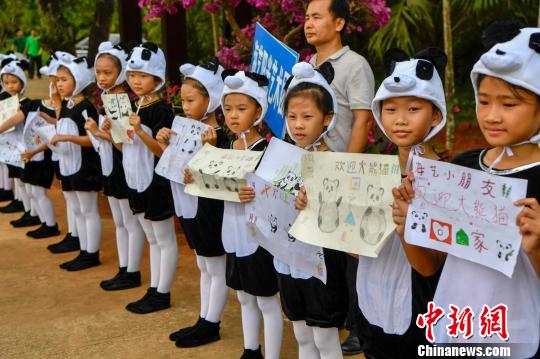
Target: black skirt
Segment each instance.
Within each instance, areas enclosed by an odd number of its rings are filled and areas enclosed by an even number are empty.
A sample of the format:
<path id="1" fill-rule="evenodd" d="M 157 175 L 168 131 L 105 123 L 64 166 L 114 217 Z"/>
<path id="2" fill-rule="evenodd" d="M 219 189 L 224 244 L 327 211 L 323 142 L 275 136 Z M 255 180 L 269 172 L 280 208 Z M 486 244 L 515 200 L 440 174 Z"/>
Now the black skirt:
<path id="1" fill-rule="evenodd" d="M 226 260 L 226 283 L 230 288 L 243 291 L 254 296 L 260 296 L 267 297 L 275 295 L 278 291 L 277 275 L 273 263 L 273 258 L 271 254 L 263 248 L 259 247 L 256 252 L 248 256 L 242 257 L 238 257 L 233 253 L 227 253 Z"/>
<path id="2" fill-rule="evenodd" d="M 124 199 L 128 198 L 128 188 L 123 171 L 120 173 L 116 173 L 114 168 L 113 171 L 109 176 L 103 176 L 103 189 L 104 195 L 118 199 Z"/>
<path id="3" fill-rule="evenodd" d="M 196 217 L 191 219 L 180 218 L 180 222 L 182 226 L 188 243 L 191 248 L 196 251 L 197 255 L 205 257 L 212 257 L 221 256 L 225 254 L 221 236 L 223 217 L 223 210 L 224 206 L 223 201 L 198 197 L 198 205 Z"/>
<path id="4" fill-rule="evenodd" d="M 8 177 L 11 178 L 16 178 L 20 179 L 23 175 L 23 168 L 22 168 L 8 164 L 5 165 L 8 167 Z"/>
<path id="5" fill-rule="evenodd" d="M 23 175 L 21 178 L 22 182 L 41 187 L 48 189 L 51 187 L 52 182 L 54 178 L 54 167 L 49 155 L 49 157 L 46 155 L 45 159 L 41 161 L 31 161 L 26 163 L 24 168 Z"/>
<path id="6" fill-rule="evenodd" d="M 161 221 L 169 218 L 175 214 L 172 194 L 169 182 L 162 177 L 154 173 L 154 175 L 151 183 L 145 191 L 140 193 L 133 189 L 129 188 L 128 189 L 127 195 L 131 210 L 134 214 L 145 213 L 144 218 L 153 221 Z"/>
<path id="7" fill-rule="evenodd" d="M 281 302 L 283 311 L 289 320 L 294 321 L 304 320 L 308 326 L 312 326 L 324 328 L 342 327 L 346 318 L 348 309 L 348 296 L 346 276 L 346 253 L 328 249 L 324 249 L 325 261 L 327 272 L 327 281 L 326 285 L 318 279 L 313 277 L 308 279 L 298 279 L 291 276 L 279 273 L 278 278 Z"/>
<path id="8" fill-rule="evenodd" d="M 79 191 L 83 192 L 94 191 L 100 191 L 103 185 L 102 180 L 102 176 L 94 171 L 86 171 L 82 169 L 76 173 L 72 175 L 66 176 L 61 176 L 62 191 Z"/>

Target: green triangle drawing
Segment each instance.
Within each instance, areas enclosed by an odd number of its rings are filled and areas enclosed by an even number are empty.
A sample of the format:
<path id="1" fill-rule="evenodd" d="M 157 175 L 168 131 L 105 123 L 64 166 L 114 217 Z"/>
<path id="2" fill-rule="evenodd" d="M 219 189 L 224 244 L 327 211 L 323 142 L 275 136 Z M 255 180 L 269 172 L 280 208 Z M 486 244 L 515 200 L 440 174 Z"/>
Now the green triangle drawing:
<path id="1" fill-rule="evenodd" d="M 469 244 L 469 238 L 465 231 L 462 229 L 460 229 L 456 234 L 456 243 L 462 245 L 468 246 Z"/>

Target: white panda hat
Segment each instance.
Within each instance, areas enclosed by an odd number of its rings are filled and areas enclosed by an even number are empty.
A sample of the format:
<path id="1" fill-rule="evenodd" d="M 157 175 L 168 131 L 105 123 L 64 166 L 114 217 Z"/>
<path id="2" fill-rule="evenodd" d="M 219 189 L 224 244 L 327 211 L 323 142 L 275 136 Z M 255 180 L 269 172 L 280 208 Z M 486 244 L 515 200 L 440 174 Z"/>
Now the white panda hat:
<path id="1" fill-rule="evenodd" d="M 164 86 L 165 82 L 166 62 L 164 53 L 158 46 L 150 42 L 146 42 L 133 48 L 128 57 L 125 72 L 127 78 L 127 72 L 132 71 L 146 73 L 158 77 L 161 81 L 153 91 L 157 92 Z"/>
<path id="2" fill-rule="evenodd" d="M 333 115 L 330 123 L 322 134 L 311 144 L 305 147 L 306 150 L 312 147 L 315 151 L 320 142 L 320 141 L 329 131 L 335 127 L 338 117 L 338 106 L 335 94 L 330 85 L 334 77 L 334 70 L 331 64 L 328 62 L 323 63 L 317 70 L 310 63 L 304 62 L 299 62 L 292 67 L 292 76 L 289 78 L 285 87 L 286 92 L 284 98 L 286 98 L 288 93 L 295 87 L 302 83 L 309 83 L 317 85 L 321 87 L 329 93 L 332 99 Z M 294 137 L 288 125 L 287 121 L 285 121 L 288 135 L 294 140 Z M 287 111 L 284 108 L 284 113 Z"/>
<path id="3" fill-rule="evenodd" d="M 18 60 L 8 55 L 8 56 L 3 59 L 0 64 L 1 68 L 0 73 L 0 80 L 2 83 L 2 88 L 4 87 L 1 79 L 4 74 L 10 74 L 15 76 L 20 79 L 23 85 L 21 90 L 21 94 L 25 92 L 26 88 L 27 82 L 26 76 L 24 71 L 28 68 L 28 63 L 24 60 Z"/>
<path id="4" fill-rule="evenodd" d="M 412 155 L 419 155 L 424 152 L 422 144 L 431 139 L 444 128 L 446 121 L 446 105 L 444 87 L 441 79 L 447 60 L 446 54 L 440 48 L 426 48 L 411 58 L 400 49 L 394 48 L 386 52 L 384 58 L 385 69 L 388 75 L 379 88 L 372 103 L 372 112 L 377 123 L 382 132 L 388 137 L 384 129 L 381 118 L 381 109 L 383 101 L 390 98 L 411 96 L 431 101 L 440 111 L 442 115 L 442 121 L 430 130 L 421 143 L 412 146 L 407 164 L 406 171 L 410 169 Z"/>
<path id="5" fill-rule="evenodd" d="M 126 75 L 125 71 L 127 63 L 126 59 L 128 55 L 126 52 L 126 48 L 119 44 L 115 45 L 109 41 L 105 41 L 100 44 L 96 55 L 94 64 L 96 64 L 99 57 L 105 54 L 115 57 L 120 63 L 120 71 L 118 76 L 115 82 L 111 88 L 113 88 L 122 84 L 126 81 Z M 102 88 L 103 92 L 107 92 L 111 89 L 106 89 Z"/>
<path id="6" fill-rule="evenodd" d="M 221 96 L 223 92 L 224 84 L 222 77 L 222 74 L 224 70 L 217 60 L 218 59 L 214 59 L 206 64 L 197 66 L 187 63 L 182 65 L 179 69 L 182 75 L 187 79 L 192 79 L 198 81 L 205 88 L 209 95 L 209 102 L 208 107 L 203 119 L 216 110 L 220 106 Z"/>
<path id="7" fill-rule="evenodd" d="M 481 56 L 474 66 L 471 72 L 471 79 L 475 94 L 476 104 L 478 107 L 478 80 L 480 75 L 485 75 L 499 78 L 513 85 L 521 87 L 530 91 L 539 96 L 540 96 L 540 28 L 524 28 L 520 29 L 508 29 L 506 37 L 501 43 L 497 43 Z M 505 147 L 501 153 L 492 163 L 489 169 L 491 171 L 495 165 L 501 161 L 504 155 L 514 156 L 510 146 L 515 146 L 527 143 L 531 143 L 540 144 L 540 132 L 528 140 Z M 496 27 L 500 25 L 495 23 L 491 26 Z M 498 36 L 506 36 L 499 33 Z"/>
<path id="8" fill-rule="evenodd" d="M 41 75 L 48 76 L 56 76 L 59 65 L 59 60 L 61 57 L 67 59 L 67 58 L 71 58 L 72 60 L 76 58 L 75 56 L 69 53 L 61 51 L 56 51 L 52 52 L 50 57 L 45 66 L 41 67 L 39 71 Z"/>
<path id="9" fill-rule="evenodd" d="M 88 60 L 85 56 L 76 58 L 73 58 L 73 55 L 66 53 L 57 54 L 59 58 L 58 62 L 58 66 L 64 66 L 69 70 L 75 81 L 75 88 L 68 102 L 74 97 L 81 93 L 84 89 L 94 82 L 95 78 L 94 73 L 92 66 L 88 61 Z"/>
<path id="10" fill-rule="evenodd" d="M 240 71 L 235 69 L 230 69 L 223 71 L 222 76 L 224 83 L 223 91 L 221 97 L 221 106 L 224 107 L 224 100 L 227 95 L 235 93 L 238 93 L 246 95 L 252 98 L 260 105 L 262 110 L 259 118 L 253 123 L 252 127 L 258 126 L 262 121 L 267 111 L 268 105 L 267 93 L 268 79 L 263 75 L 251 72 Z M 249 129 L 240 134 L 246 148 L 247 150 L 247 143 L 245 137 L 245 135 L 251 131 Z"/>

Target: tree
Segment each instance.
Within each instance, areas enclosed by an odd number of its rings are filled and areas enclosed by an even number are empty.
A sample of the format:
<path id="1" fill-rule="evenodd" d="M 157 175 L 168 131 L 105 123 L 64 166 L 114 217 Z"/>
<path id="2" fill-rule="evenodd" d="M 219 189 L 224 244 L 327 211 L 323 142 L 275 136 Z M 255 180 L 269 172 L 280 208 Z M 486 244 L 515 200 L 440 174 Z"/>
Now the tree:
<path id="1" fill-rule="evenodd" d="M 109 0 L 96 0 L 95 3 L 94 20 L 90 29 L 88 52 L 88 58 L 93 60 L 98 51 L 99 44 L 104 41 L 108 41 L 110 28 L 114 11 L 114 2 Z"/>

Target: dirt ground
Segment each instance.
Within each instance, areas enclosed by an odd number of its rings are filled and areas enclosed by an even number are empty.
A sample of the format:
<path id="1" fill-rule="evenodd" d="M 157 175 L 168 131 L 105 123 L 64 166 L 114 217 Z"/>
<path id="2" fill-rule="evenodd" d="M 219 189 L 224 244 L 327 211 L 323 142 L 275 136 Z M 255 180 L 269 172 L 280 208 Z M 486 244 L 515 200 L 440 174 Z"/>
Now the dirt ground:
<path id="1" fill-rule="evenodd" d="M 242 351 L 242 337 L 239 305 L 232 290 L 222 319 L 222 339 L 216 343 L 193 349 L 178 349 L 168 338 L 169 333 L 181 327 L 193 324 L 199 316 L 199 275 L 194 259 L 194 254 L 189 249 L 182 234 L 178 233 L 180 257 L 175 280 L 171 293 L 172 308 L 164 311 L 143 315 L 132 314 L 124 309 L 126 304 L 141 297 L 148 286 L 149 277 L 147 244 L 143 258 L 141 271 L 143 278 L 143 287 L 117 292 L 105 292 L 99 286 L 99 281 L 112 277 L 117 271 L 117 264 L 114 229 L 106 198 L 101 195 L 99 199 L 103 230 L 101 253 L 102 265 L 80 272 L 69 272 L 59 269 L 58 265 L 74 257 L 76 252 L 64 254 L 51 254 L 45 247 L 59 240 L 66 232 L 65 204 L 57 182 L 50 191 L 55 207 L 62 236 L 37 241 L 25 236 L 26 229 L 14 229 L 8 221 L 18 218 L 21 214 L 0 214 L 0 358 L 170 358 L 239 358 Z M 290 322 L 285 321 L 281 358 L 297 358 L 297 347 Z M 28 97 L 41 98 L 47 95 L 47 80 L 30 80 Z"/>

